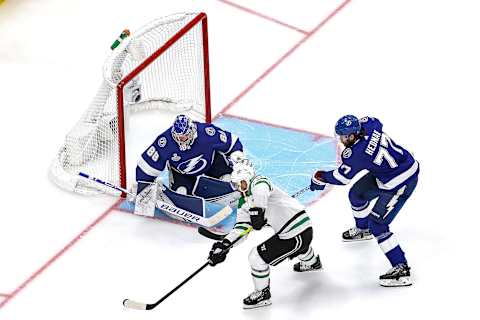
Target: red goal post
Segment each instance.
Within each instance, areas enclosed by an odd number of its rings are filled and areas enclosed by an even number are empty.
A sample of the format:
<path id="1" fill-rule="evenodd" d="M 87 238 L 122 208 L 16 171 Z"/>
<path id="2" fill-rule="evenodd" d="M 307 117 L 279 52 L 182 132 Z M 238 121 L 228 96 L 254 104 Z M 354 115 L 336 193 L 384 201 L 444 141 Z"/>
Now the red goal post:
<path id="1" fill-rule="evenodd" d="M 112 193 L 112 191 L 77 175 L 79 171 L 127 189 L 126 140 L 128 120 L 132 113 L 148 110 L 168 110 L 177 113 L 186 113 L 197 121 L 211 122 L 210 82 L 209 73 L 207 17 L 205 13 L 181 13 L 158 19 L 146 25 L 123 40 L 107 59 L 104 65 L 102 84 L 91 104 L 79 121 L 67 135 L 64 144 L 55 158 L 50 169 L 49 175 L 56 184 L 65 189 L 83 194 Z"/>

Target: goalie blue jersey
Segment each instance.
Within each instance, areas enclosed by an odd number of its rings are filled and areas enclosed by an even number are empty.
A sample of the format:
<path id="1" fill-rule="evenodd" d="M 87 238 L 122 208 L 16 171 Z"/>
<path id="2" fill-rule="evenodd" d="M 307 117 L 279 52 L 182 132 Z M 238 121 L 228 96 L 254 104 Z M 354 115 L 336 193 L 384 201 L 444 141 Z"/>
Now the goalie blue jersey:
<path id="1" fill-rule="evenodd" d="M 136 181 L 152 182 L 160 175 L 167 165 L 181 174 L 192 176 L 198 176 L 205 173 L 210 170 L 214 162 L 216 156 L 227 156 L 236 151 L 242 151 L 243 147 L 238 137 L 225 130 L 223 130 L 212 124 L 195 122 L 197 130 L 197 136 L 188 150 L 181 151 L 178 145 L 172 137 L 171 132 L 171 127 L 157 137 L 155 141 L 151 144 L 141 156 L 136 169 Z"/>
<path id="2" fill-rule="evenodd" d="M 365 117 L 360 120 L 363 136 L 350 147 L 343 150 L 341 157 L 342 162 L 339 167 L 335 170 L 327 172 L 322 175 L 322 181 L 332 184 L 343 185 L 348 184 L 353 177 L 362 170 L 367 170 L 376 178 L 379 189 L 394 190 L 418 174 L 419 168 L 419 164 L 408 151 L 394 142 L 387 134 L 383 132 L 383 125 L 378 119 L 371 117 Z"/>

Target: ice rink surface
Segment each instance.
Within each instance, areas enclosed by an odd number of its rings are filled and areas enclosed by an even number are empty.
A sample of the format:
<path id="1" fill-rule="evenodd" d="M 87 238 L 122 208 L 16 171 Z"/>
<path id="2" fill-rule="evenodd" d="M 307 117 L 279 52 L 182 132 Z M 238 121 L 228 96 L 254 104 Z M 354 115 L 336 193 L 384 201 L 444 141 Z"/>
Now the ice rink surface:
<path id="1" fill-rule="evenodd" d="M 149 1 L 7 0 L 0 4 L 0 104 L 4 112 L 0 126 L 1 147 L 0 168 L 2 204 L 0 228 L 0 319 L 13 320 L 48 319 L 246 319 L 316 319 L 387 318 L 472 319 L 477 315 L 479 250 L 478 245 L 478 148 L 477 143 L 480 73 L 480 45 L 478 41 L 480 5 L 477 1 L 390 0 L 252 1 Z M 308 208 L 314 227 L 314 248 L 321 256 L 325 269 L 320 273 L 293 274 L 290 260 L 271 269 L 272 307 L 246 311 L 241 308 L 242 299 L 253 290 L 247 256 L 250 249 L 271 235 L 268 231 L 257 232 L 230 253 L 225 264 L 206 269 L 152 312 L 125 310 L 121 303 L 125 297 L 153 303 L 204 263 L 212 242 L 195 233 L 195 229 L 110 210 L 117 200 L 106 196 L 86 198 L 57 189 L 47 178 L 47 168 L 67 133 L 88 105 L 101 80 L 101 68 L 111 42 L 126 26 L 133 30 L 158 17 L 182 11 L 207 12 L 209 29 L 213 115 L 222 112 L 331 136 L 336 119 L 346 113 L 379 117 L 391 138 L 415 154 L 421 165 L 419 186 L 392 225 L 412 268 L 415 284 L 408 288 L 381 288 L 376 281 L 390 266 L 375 242 L 348 244 L 340 242 L 340 233 L 353 224 L 347 197 L 348 187 L 334 189 Z"/>

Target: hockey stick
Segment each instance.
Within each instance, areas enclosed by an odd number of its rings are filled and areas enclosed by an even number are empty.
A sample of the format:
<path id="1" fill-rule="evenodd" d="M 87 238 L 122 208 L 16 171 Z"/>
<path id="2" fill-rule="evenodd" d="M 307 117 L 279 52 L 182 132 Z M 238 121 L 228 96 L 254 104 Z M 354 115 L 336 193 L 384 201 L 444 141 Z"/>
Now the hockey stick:
<path id="1" fill-rule="evenodd" d="M 201 226 L 197 228 L 198 233 L 207 238 L 218 241 L 222 240 L 228 233 L 220 233 L 209 230 L 206 228 Z M 294 193 L 291 197 L 296 198 L 304 193 L 310 189 L 310 186 L 307 186 L 303 188 Z"/>
<path id="2" fill-rule="evenodd" d="M 177 290 L 194 277 L 205 268 L 210 264 L 210 260 L 209 260 L 199 268 L 168 293 L 156 302 L 151 304 L 149 304 L 133 301 L 135 300 L 125 299 L 122 304 L 127 308 L 141 310 L 151 310 L 153 309 L 166 299 Z M 234 244 L 242 238 L 252 230 L 252 226 L 243 231 L 237 239 L 230 244 L 230 246 L 226 249 L 227 251 L 232 248 Z"/>
<path id="3" fill-rule="evenodd" d="M 217 224 L 229 215 L 231 214 L 232 210 L 229 206 L 226 206 L 220 210 L 212 216 L 208 218 L 199 215 L 186 210 L 180 208 L 174 205 L 157 199 L 156 202 L 158 208 L 164 211 L 169 214 L 179 218 L 188 222 L 198 224 L 207 227 L 211 227 Z M 132 196 L 136 196 L 136 195 L 125 189 L 89 175 L 82 172 L 78 172 L 79 176 L 88 179 L 105 186 L 109 187 L 118 191 L 123 192 Z"/>

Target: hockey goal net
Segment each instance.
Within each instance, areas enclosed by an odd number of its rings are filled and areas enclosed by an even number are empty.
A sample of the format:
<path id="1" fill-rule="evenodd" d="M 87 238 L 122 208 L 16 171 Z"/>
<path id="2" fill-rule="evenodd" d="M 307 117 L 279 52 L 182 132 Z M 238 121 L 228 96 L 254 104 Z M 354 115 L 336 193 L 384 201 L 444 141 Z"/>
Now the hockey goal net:
<path id="1" fill-rule="evenodd" d="M 199 121 L 211 122 L 210 105 L 208 55 L 207 20 L 205 13 L 181 13 L 158 19 L 150 23 L 123 40 L 112 52 L 105 62 L 103 70 L 103 81 L 89 107 L 66 137 L 65 141 L 51 165 L 49 175 L 56 184 L 65 189 L 84 194 L 110 193 L 121 194 L 77 175 L 82 172 L 124 188 L 128 187 L 127 180 L 126 151 L 129 147 L 126 142 L 126 133 L 138 128 L 128 128 L 128 122 L 133 113 L 149 110 L 161 110 L 167 112 L 184 113 Z M 167 128 L 158 128 L 157 135 Z"/>

